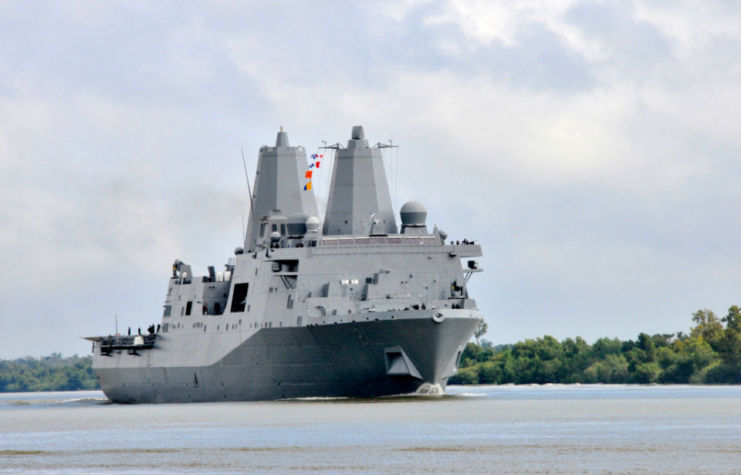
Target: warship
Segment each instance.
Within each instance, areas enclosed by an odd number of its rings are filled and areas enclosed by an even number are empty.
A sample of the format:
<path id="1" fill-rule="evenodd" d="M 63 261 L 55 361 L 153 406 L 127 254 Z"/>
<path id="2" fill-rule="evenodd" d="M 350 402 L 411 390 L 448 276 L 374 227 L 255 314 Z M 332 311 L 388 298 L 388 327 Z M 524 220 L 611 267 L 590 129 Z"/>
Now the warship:
<path id="1" fill-rule="evenodd" d="M 473 299 L 468 296 L 467 283 L 473 273 L 482 272 L 475 258 L 482 255 L 480 245 L 464 240 L 447 243 L 448 234 L 436 226 L 428 231 L 425 206 L 416 201 L 401 206 L 399 228 L 392 205 L 382 152 L 385 144 L 369 145 L 362 126 L 355 126 L 346 147 L 340 144 L 324 148 L 335 155 L 324 221 L 319 220 L 314 190 L 309 179 L 322 162 L 314 155 L 307 157 L 305 147 L 290 146 L 287 132 L 279 131 L 274 147 L 261 146 L 254 185 L 250 191 L 250 215 L 244 242 L 225 263 L 223 271 L 208 265 L 208 275 L 195 276 L 190 265 L 176 259 L 168 282 L 161 323 L 142 334 L 87 337 L 93 342 L 93 369 L 107 398 L 116 403 L 163 403 L 270 400 L 313 397 L 372 397 L 444 390 L 450 377 L 457 373 L 462 352 L 483 319 Z"/>

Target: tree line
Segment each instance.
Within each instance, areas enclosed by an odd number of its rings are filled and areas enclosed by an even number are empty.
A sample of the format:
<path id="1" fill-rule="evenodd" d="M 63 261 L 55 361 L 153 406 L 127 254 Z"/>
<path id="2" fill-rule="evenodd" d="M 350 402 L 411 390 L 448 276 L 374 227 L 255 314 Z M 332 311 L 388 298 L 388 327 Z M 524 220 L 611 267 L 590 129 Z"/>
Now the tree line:
<path id="1" fill-rule="evenodd" d="M 11 360 L 0 360 L 0 392 L 66 391 L 87 390 L 99 389 L 99 385 L 92 370 L 92 356 L 80 357 L 76 355 L 69 357 L 64 357 L 59 353 L 52 353 L 52 355 L 39 358 L 28 357 Z"/>
<path id="2" fill-rule="evenodd" d="M 694 324 L 689 333 L 662 334 L 650 335 L 641 332 L 636 341 L 602 338 L 590 345 L 579 337 L 566 339 L 560 342 L 551 336 L 527 340 L 511 345 L 493 346 L 484 339 L 481 345 L 469 343 L 462 354 L 458 373 L 450 379 L 450 384 L 508 384 L 585 383 L 624 384 L 628 383 L 695 384 L 741 384 L 741 310 L 735 304 L 722 319 L 711 310 L 705 309 L 696 311 L 691 318 Z M 477 338 L 483 334 L 479 330 Z"/>

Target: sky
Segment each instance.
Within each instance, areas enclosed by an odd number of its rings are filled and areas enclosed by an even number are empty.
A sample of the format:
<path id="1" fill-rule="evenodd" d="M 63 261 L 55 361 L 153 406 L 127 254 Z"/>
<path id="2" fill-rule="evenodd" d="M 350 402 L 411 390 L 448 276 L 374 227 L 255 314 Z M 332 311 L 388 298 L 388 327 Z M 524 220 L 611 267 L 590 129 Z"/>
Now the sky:
<path id="1" fill-rule="evenodd" d="M 429 225 L 437 224 L 454 239 L 475 239 L 483 245 L 482 274 L 474 275 L 468 286 L 490 328 L 485 338 L 499 345 L 540 336 L 598 338 L 687 331 L 694 311 L 706 307 L 721 315 L 741 300 L 741 219 L 741 4 L 715 1 L 446 0 L 257 2 L 253 1 L 0 1 L 0 325 L 3 331 L 0 359 L 61 353 L 89 355 L 91 345 L 79 337 L 112 333 L 117 317 L 120 329 L 159 323 L 173 259 L 182 259 L 204 275 L 209 264 L 220 268 L 241 243 L 242 217 L 249 207 L 240 149 L 244 149 L 249 174 L 253 179 L 259 146 L 273 143 L 281 125 L 292 142 L 313 152 L 324 143 L 346 142 L 354 125 L 363 125 L 369 141 L 399 144 L 399 150 L 387 158 L 397 206 L 414 199 L 427 205 Z M 326 200 L 328 177 L 323 178 L 319 200 Z"/>

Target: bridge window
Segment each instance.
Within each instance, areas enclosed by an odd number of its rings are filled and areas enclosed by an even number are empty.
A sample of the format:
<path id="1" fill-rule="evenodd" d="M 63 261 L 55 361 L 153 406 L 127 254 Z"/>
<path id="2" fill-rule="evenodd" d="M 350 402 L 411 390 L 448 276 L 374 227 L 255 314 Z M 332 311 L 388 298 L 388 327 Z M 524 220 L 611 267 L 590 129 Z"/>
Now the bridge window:
<path id="1" fill-rule="evenodd" d="M 192 301 L 188 301 L 186 306 L 185 315 L 187 316 L 191 315 L 192 305 Z"/>

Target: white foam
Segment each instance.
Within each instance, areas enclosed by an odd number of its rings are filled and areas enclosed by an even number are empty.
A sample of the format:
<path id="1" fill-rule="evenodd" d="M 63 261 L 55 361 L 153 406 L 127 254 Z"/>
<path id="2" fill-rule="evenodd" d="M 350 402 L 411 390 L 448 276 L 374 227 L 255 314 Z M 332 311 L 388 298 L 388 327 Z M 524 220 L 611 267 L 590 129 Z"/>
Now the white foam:
<path id="1" fill-rule="evenodd" d="M 61 404 L 68 403 L 96 403 L 109 402 L 109 399 L 107 397 L 97 398 L 89 397 L 91 398 L 77 398 L 65 400 L 57 401 Z"/>
<path id="2" fill-rule="evenodd" d="M 279 399 L 275 401 L 309 401 L 307 402 L 316 401 L 331 401 L 344 400 L 351 399 L 348 397 L 301 397 L 297 398 L 293 398 Z"/>
<path id="3" fill-rule="evenodd" d="M 440 384 L 435 384 L 425 383 L 415 391 L 414 395 L 426 395 L 424 396 L 431 395 L 429 396 L 444 395 L 444 390 Z"/>

